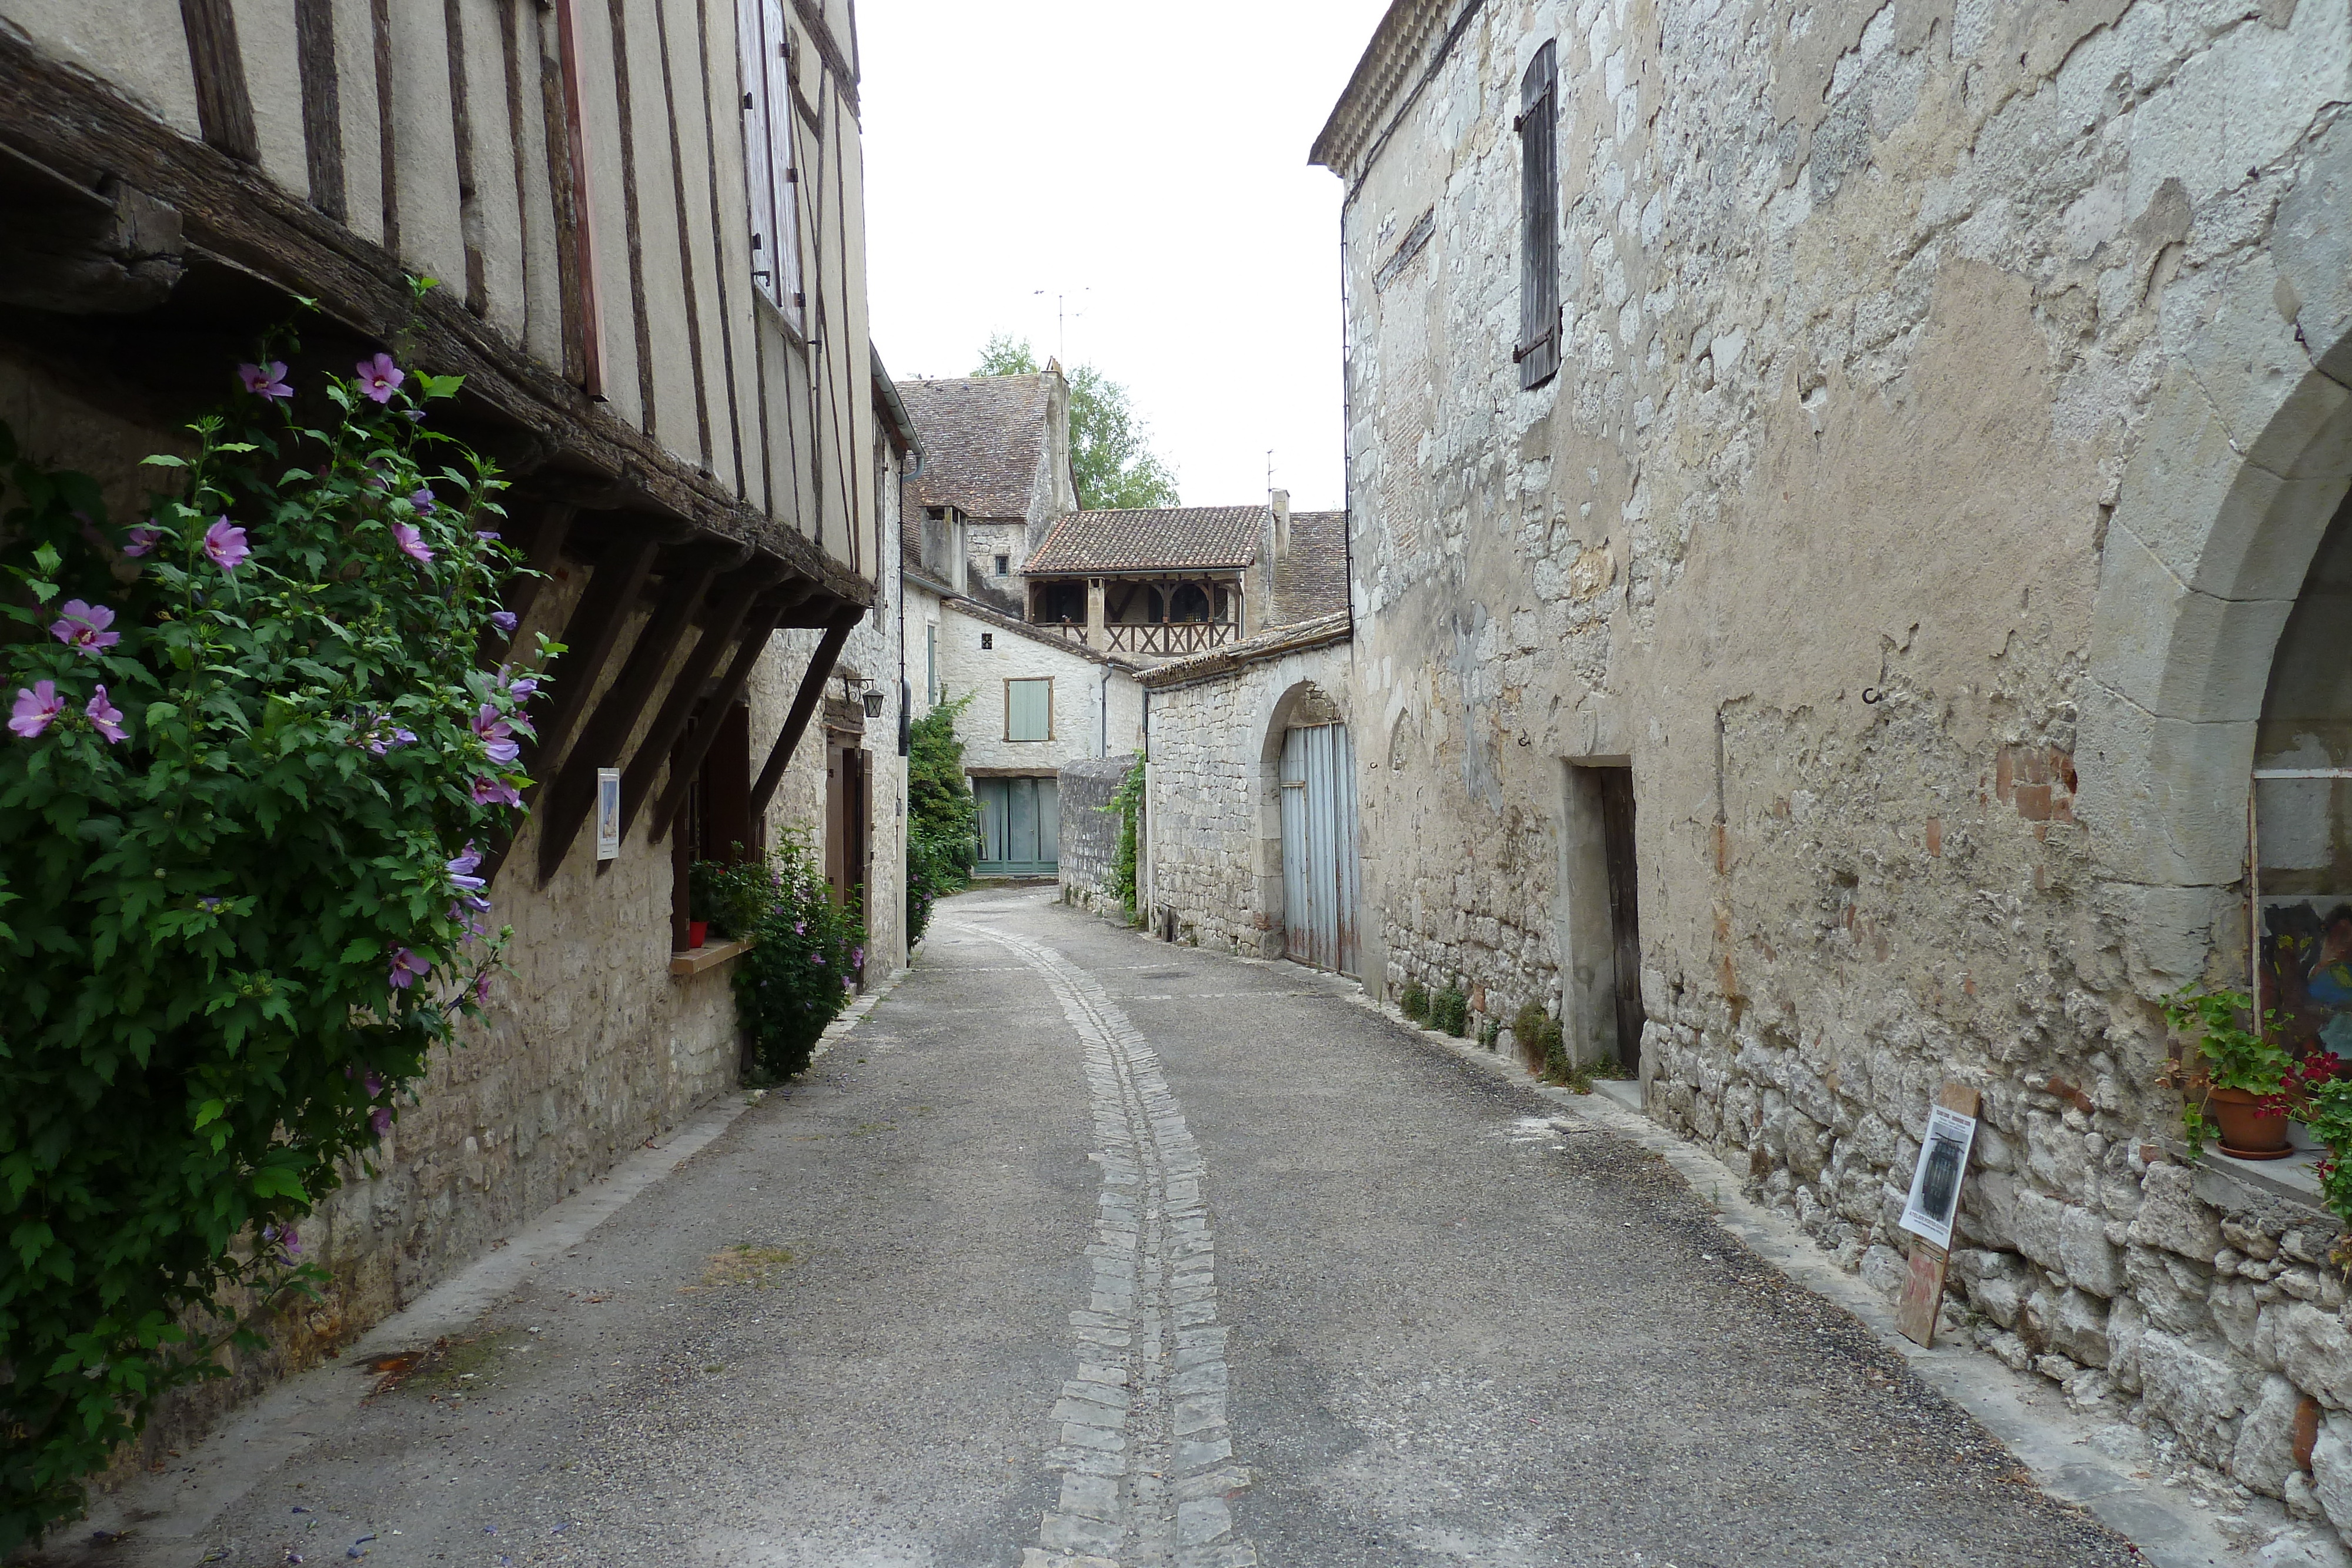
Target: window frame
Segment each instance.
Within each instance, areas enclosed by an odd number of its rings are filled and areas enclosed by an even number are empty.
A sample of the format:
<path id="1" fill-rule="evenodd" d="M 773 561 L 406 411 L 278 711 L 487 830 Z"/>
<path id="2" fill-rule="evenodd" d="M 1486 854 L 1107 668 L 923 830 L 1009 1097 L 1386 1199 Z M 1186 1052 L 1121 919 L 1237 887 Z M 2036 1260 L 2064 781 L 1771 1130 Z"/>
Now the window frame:
<path id="1" fill-rule="evenodd" d="M 1049 676 L 1002 677 L 1003 691 L 1003 741 L 1008 744 L 1030 744 L 1051 743 L 1055 738 L 1055 677 Z M 1011 689 L 1015 684 L 1027 685 L 1042 684 L 1045 688 L 1045 735 L 1036 737 L 1015 737 L 1012 732 L 1012 710 Z"/>
<path id="2" fill-rule="evenodd" d="M 1559 293 L 1559 228 L 1558 83 L 1556 42 L 1545 40 L 1522 73 L 1520 111 L 1512 123 L 1521 143 L 1520 242 L 1520 324 L 1512 357 L 1519 368 L 1522 390 L 1534 390 L 1554 378 L 1559 368 L 1565 314 Z"/>

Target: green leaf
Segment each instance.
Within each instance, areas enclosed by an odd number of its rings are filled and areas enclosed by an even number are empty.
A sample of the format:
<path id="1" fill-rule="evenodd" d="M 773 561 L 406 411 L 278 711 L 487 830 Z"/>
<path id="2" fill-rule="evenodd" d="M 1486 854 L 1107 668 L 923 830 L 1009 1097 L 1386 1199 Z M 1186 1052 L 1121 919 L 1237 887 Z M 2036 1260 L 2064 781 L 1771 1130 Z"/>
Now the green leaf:
<path id="1" fill-rule="evenodd" d="M 152 454 L 141 459 L 142 465 L 152 465 L 173 467 L 186 467 L 184 460 L 168 454 Z"/>
<path id="2" fill-rule="evenodd" d="M 200 1129 L 225 1115 L 226 1109 L 226 1102 L 218 1100 L 210 1100 L 199 1106 L 194 1124 L 194 1128 Z"/>

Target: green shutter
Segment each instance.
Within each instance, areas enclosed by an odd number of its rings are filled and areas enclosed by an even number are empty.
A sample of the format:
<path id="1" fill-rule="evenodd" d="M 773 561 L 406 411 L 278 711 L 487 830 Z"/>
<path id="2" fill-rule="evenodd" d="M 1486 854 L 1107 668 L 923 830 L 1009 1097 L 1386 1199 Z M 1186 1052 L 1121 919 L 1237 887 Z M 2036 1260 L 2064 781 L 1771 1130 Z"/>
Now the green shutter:
<path id="1" fill-rule="evenodd" d="M 1050 679 L 1024 679 L 1007 682 L 1007 739 L 1016 741 L 1043 741 L 1050 738 Z"/>

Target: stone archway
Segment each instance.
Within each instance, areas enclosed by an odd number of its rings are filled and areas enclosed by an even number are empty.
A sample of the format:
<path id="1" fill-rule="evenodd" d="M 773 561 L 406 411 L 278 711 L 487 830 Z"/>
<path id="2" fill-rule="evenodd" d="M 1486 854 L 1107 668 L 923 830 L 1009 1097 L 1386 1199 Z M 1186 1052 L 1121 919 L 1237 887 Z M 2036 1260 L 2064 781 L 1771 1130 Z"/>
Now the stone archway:
<path id="1" fill-rule="evenodd" d="M 2273 651 L 2352 479 L 2352 120 L 2338 124 L 2305 181 L 2281 205 L 2271 248 L 2213 286 L 2204 319 L 2189 331 L 2158 391 L 2124 476 L 2105 536 L 2077 747 L 2078 815 L 2089 825 L 2106 910 L 2131 934 L 2134 956 L 2160 987 L 2203 972 L 2216 943 L 2241 939 L 2248 793 Z"/>
<path id="2" fill-rule="evenodd" d="M 1269 709 L 1261 735 L 1256 768 L 1256 874 L 1262 954 L 1266 956 L 1309 956 L 1322 967 L 1352 973 L 1358 947 L 1353 762 L 1345 711 L 1332 695 L 1311 680 L 1298 680 L 1284 689 Z M 1324 852 L 1342 857 L 1341 892 L 1328 889 L 1311 906 L 1320 913 L 1325 942 L 1312 941 L 1299 921 L 1317 919 L 1290 906 L 1302 897 L 1302 778 L 1286 781 L 1286 756 L 1294 770 L 1311 765 L 1319 782 L 1344 792 L 1345 801 L 1323 825 L 1326 841 L 1344 829 L 1345 843 L 1322 842 Z M 1323 743 L 1309 764 L 1297 732 L 1310 732 Z M 1334 898 L 1347 905 L 1333 915 Z"/>

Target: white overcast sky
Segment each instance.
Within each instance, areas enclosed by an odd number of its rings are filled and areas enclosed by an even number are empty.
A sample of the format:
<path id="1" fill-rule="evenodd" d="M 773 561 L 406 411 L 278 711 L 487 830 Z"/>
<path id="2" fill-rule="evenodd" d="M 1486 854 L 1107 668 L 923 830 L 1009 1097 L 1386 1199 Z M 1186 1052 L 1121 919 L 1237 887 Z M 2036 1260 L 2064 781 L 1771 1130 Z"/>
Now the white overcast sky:
<path id="1" fill-rule="evenodd" d="M 1180 6 L 1105 0 L 865 0 L 858 5 L 873 338 L 895 378 L 969 374 L 992 331 L 1028 338 L 1041 361 L 1057 351 L 1056 295 L 1065 296 L 1064 364 L 1091 363 L 1129 388 L 1158 453 L 1174 466 L 1185 505 L 1243 504 L 1263 498 L 1270 448 L 1276 481 L 1302 510 L 1343 505 L 1339 180 L 1306 164 L 1308 152 L 1386 6 L 1386 0 L 1194 0 Z"/>

